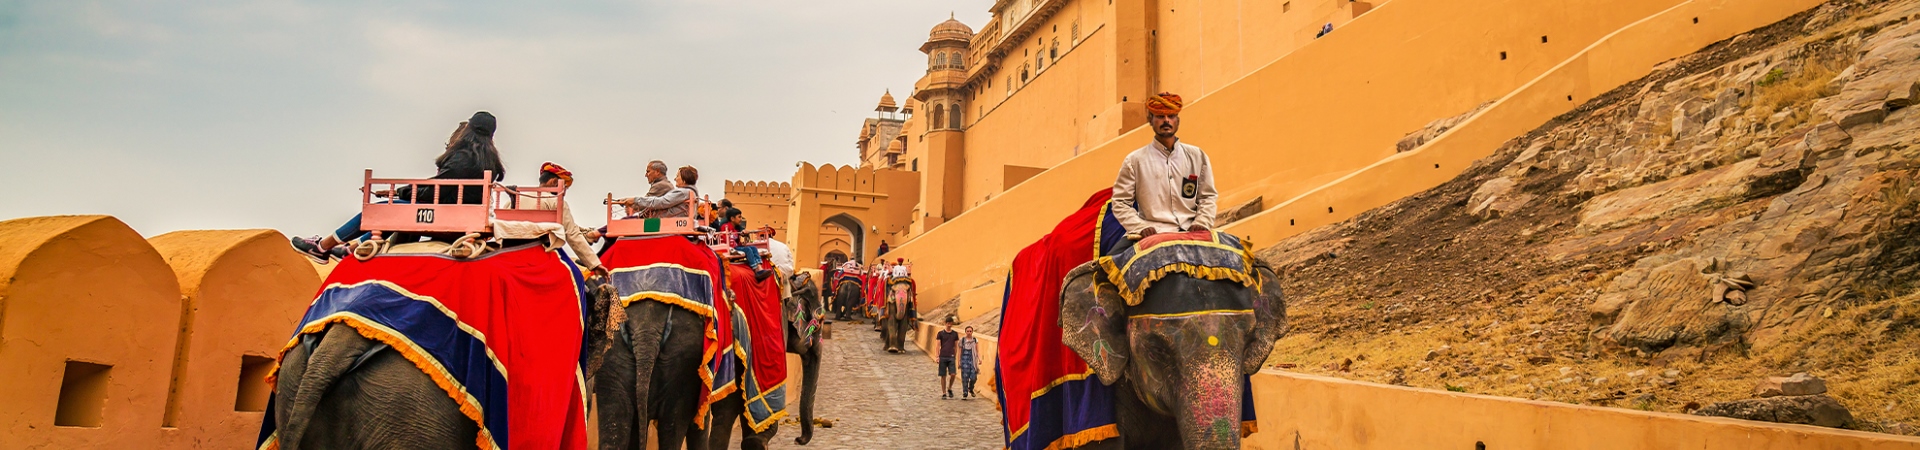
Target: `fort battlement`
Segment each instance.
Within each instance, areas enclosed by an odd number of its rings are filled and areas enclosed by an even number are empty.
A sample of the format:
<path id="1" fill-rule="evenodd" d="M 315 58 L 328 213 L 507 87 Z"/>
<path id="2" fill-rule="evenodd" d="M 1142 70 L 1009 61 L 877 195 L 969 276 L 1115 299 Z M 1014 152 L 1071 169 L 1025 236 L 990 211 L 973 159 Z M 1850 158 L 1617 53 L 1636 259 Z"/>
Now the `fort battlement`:
<path id="1" fill-rule="evenodd" d="M 310 261 L 287 249 L 285 237 L 271 230 L 180 231 L 145 239 L 119 220 L 106 216 L 62 216 L 0 220 L 0 399 L 0 448 L 138 448 L 167 449 L 252 447 L 266 408 L 269 387 L 264 379 L 322 278 Z"/>

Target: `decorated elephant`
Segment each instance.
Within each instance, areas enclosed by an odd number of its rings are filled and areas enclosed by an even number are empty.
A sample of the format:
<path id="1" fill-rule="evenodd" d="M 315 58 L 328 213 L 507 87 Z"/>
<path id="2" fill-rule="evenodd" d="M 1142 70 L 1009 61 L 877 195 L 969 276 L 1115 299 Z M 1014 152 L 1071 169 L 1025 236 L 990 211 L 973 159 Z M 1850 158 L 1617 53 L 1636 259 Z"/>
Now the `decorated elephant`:
<path id="1" fill-rule="evenodd" d="M 917 318 L 917 304 L 915 300 L 912 280 L 901 278 L 892 281 L 881 306 L 876 319 L 880 328 L 883 345 L 888 353 L 899 353 L 905 350 L 905 335 L 914 328 Z"/>
<path id="2" fill-rule="evenodd" d="M 618 239 L 602 256 L 603 264 L 612 269 L 607 283 L 595 288 L 596 304 L 608 309 L 606 325 L 590 335 L 589 348 L 594 349 L 592 359 L 600 361 L 592 382 L 597 405 L 601 449 L 648 449 L 647 425 L 652 424 L 659 449 L 704 448 L 705 442 L 704 422 L 711 386 L 706 380 L 711 317 L 724 309 L 715 276 L 722 267 L 709 248 L 677 236 Z"/>
<path id="3" fill-rule="evenodd" d="M 648 435 L 645 426 L 651 422 L 655 426 L 658 448 L 670 449 L 703 435 L 694 419 L 702 402 L 700 370 L 707 319 L 688 309 L 655 301 L 635 301 L 624 307 L 624 320 L 613 325 L 611 338 L 604 335 L 589 344 L 605 353 L 593 383 L 599 418 L 599 438 L 602 448 L 646 448 Z"/>
<path id="4" fill-rule="evenodd" d="M 534 244 L 490 251 L 485 258 L 450 258 L 443 254 L 450 246 L 439 242 L 398 244 L 367 260 L 347 260 L 331 272 L 327 285 L 313 301 L 269 379 L 275 391 L 262 426 L 260 448 L 297 449 L 401 449 L 530 447 L 579 448 L 586 445 L 584 381 L 579 379 L 582 340 L 588 339 L 577 270 L 560 255 Z M 471 290 L 467 285 L 494 283 L 493 290 Z M 517 322 L 487 320 L 488 315 L 516 317 Z M 529 401 L 509 404 L 510 394 Z M 532 419 L 508 420 L 508 413 Z"/>
<path id="5" fill-rule="evenodd" d="M 1126 270 L 1094 260 L 1069 271 L 1061 290 L 1059 323 L 1064 343 L 1098 375 L 1100 382 L 1114 386 L 1114 410 L 1120 438 L 1101 443 L 1131 449 L 1238 449 L 1243 435 L 1243 399 L 1248 397 L 1246 378 L 1261 368 L 1273 346 L 1286 329 L 1283 293 L 1274 270 L 1262 263 L 1245 257 L 1239 270 L 1213 269 L 1177 270 L 1194 266 L 1174 264 L 1175 270 L 1154 270 L 1143 279 L 1114 281 L 1109 278 L 1128 276 L 1111 272 Z"/>
<path id="6" fill-rule="evenodd" d="M 833 295 L 838 313 L 838 320 L 846 320 L 850 317 L 857 317 L 861 315 L 860 308 L 864 306 L 862 283 L 857 277 L 843 277 L 835 282 L 835 289 Z"/>
<path id="7" fill-rule="evenodd" d="M 820 290 L 808 274 L 801 273 L 791 277 L 791 294 L 783 302 L 783 324 L 786 352 L 800 356 L 802 368 L 799 420 L 802 432 L 794 440 L 794 444 L 805 445 L 812 441 L 815 400 L 821 363 L 819 325 L 824 313 L 821 309 Z M 708 449 L 723 450 L 729 448 L 733 432 L 731 425 L 733 418 L 741 418 L 747 407 L 742 389 L 713 404 L 714 425 L 709 428 Z M 743 419 L 740 428 L 742 449 L 765 449 L 777 433 L 778 425 L 772 424 L 762 431 L 756 432 Z"/>

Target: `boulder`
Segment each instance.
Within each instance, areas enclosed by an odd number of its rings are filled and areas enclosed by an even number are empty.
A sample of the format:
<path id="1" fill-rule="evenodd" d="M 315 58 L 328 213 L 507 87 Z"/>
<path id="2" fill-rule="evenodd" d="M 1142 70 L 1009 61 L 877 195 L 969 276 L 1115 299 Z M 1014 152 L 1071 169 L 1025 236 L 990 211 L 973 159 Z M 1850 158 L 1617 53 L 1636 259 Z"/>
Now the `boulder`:
<path id="1" fill-rule="evenodd" d="M 1853 420 L 1849 410 L 1837 400 L 1825 395 L 1804 395 L 1800 396 L 1787 396 L 1731 401 L 1712 404 L 1691 413 L 1695 415 L 1722 417 L 1780 423 L 1803 424 L 1837 428 L 1845 426 Z"/>
<path id="2" fill-rule="evenodd" d="M 1897 88 L 1890 89 L 1884 101 L 1885 107 L 1890 111 L 1911 106 L 1916 98 L 1920 98 L 1920 82 L 1906 84 L 1906 88 Z"/>
<path id="3" fill-rule="evenodd" d="M 1880 123 L 1888 116 L 1887 106 L 1881 102 L 1863 102 L 1837 111 L 1838 123 L 1842 128 L 1848 129 L 1867 124 Z"/>
<path id="4" fill-rule="evenodd" d="M 1823 380 L 1805 373 L 1796 373 L 1789 377 L 1769 377 L 1761 381 L 1755 388 L 1755 396 L 1763 398 L 1767 398 L 1783 396 L 1800 396 L 1824 394 L 1827 390 Z"/>

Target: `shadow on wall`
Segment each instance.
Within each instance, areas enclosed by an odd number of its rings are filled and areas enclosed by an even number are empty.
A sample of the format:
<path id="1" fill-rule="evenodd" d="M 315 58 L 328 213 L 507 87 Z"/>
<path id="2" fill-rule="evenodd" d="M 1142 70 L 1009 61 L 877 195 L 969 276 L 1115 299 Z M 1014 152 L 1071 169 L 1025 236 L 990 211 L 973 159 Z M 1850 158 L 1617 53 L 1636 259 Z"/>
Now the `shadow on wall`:
<path id="1" fill-rule="evenodd" d="M 0 221 L 0 399 L 0 448 L 250 448 L 262 418 L 269 389 L 263 379 L 321 281 L 314 265 L 285 247 L 283 235 L 269 230 L 181 231 L 146 240 L 123 223 L 109 216 L 58 216 Z"/>

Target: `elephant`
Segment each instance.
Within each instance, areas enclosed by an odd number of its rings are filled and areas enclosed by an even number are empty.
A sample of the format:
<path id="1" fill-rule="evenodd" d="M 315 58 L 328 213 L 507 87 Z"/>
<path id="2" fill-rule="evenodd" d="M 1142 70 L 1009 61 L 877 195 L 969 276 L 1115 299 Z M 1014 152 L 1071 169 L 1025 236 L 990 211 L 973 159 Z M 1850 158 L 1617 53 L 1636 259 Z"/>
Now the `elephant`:
<path id="1" fill-rule="evenodd" d="M 800 356 L 803 376 L 800 382 L 800 417 L 801 435 L 793 439 L 796 445 L 806 445 L 812 440 L 815 400 L 821 361 L 819 334 L 815 323 L 825 314 L 821 309 L 820 289 L 807 274 L 797 274 L 792 277 L 791 296 L 783 301 L 786 352 Z M 745 403 L 740 390 L 713 404 L 713 417 L 708 444 L 708 449 L 721 450 L 728 449 L 732 434 L 731 424 L 744 413 Z M 778 431 L 778 423 L 757 434 L 743 419 L 740 428 L 742 449 L 764 449 Z"/>
<path id="2" fill-rule="evenodd" d="M 365 337 L 350 326 L 335 322 L 318 333 L 305 334 L 281 358 L 269 413 L 280 428 L 275 432 L 280 449 L 429 449 L 478 448 L 479 425 L 460 411 L 459 405 L 419 367 L 386 344 Z M 449 247 L 445 242 L 430 241 L 393 245 L 386 254 L 412 254 L 439 253 Z"/>
<path id="3" fill-rule="evenodd" d="M 688 309 L 658 301 L 634 301 L 617 312 L 610 309 L 619 295 L 611 285 L 601 284 L 594 288 L 595 299 L 593 317 L 603 318 L 593 323 L 608 323 L 608 314 L 618 318 L 621 311 L 626 316 L 600 332 L 589 333 L 588 348 L 593 349 L 591 360 L 600 362 L 591 382 L 597 402 L 600 449 L 647 449 L 648 434 L 645 427 L 652 422 L 659 440 L 657 448 L 671 449 L 683 446 L 691 450 L 704 447 L 703 433 L 694 420 L 701 399 L 703 382 L 699 374 L 708 319 Z"/>
<path id="4" fill-rule="evenodd" d="M 479 425 L 460 411 L 459 405 L 419 368 L 386 345 L 367 338 L 346 324 L 334 323 L 320 333 L 306 335 L 283 356 L 275 388 L 277 400 L 270 413 L 281 427 L 278 431 L 279 448 L 289 450 L 310 449 L 476 449 Z"/>
<path id="5" fill-rule="evenodd" d="M 1233 281 L 1201 279 L 1176 271 L 1154 282 L 1142 293 L 1138 304 L 1129 306 L 1094 261 L 1069 271 L 1061 290 L 1060 320 L 1063 341 L 1097 374 L 1101 382 L 1115 387 L 1115 414 L 1120 437 L 1102 442 L 1100 447 L 1136 449 L 1239 449 L 1244 378 L 1260 370 L 1273 346 L 1286 330 L 1284 297 L 1275 270 L 1256 260 L 1252 268 L 1258 289 Z"/>
<path id="6" fill-rule="evenodd" d="M 856 317 L 860 314 L 859 310 L 865 304 L 861 282 L 854 280 L 839 280 L 833 296 L 839 313 L 838 320 L 846 320 L 851 316 Z"/>
<path id="7" fill-rule="evenodd" d="M 916 303 L 910 298 L 895 298 L 890 292 L 881 309 L 880 314 L 876 319 L 882 330 L 882 340 L 886 350 L 890 353 L 898 353 L 904 351 L 905 347 L 904 341 L 906 333 L 913 329 L 917 318 Z"/>

